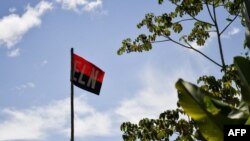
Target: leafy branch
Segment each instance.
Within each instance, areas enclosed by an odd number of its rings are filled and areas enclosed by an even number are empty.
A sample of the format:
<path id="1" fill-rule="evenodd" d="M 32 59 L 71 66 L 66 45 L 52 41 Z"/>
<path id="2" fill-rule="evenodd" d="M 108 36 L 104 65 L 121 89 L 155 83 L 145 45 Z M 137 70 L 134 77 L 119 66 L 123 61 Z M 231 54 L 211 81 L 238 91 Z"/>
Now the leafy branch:
<path id="1" fill-rule="evenodd" d="M 143 34 L 139 35 L 133 42 L 130 38 L 124 40 L 122 46 L 117 53 L 120 55 L 124 53 L 148 51 L 152 49 L 152 43 L 157 43 L 170 41 L 181 46 L 186 48 L 191 49 L 200 54 L 210 61 L 224 70 L 226 66 L 222 46 L 221 36 L 228 27 L 236 20 L 238 15 L 240 15 L 240 10 L 235 8 L 239 8 L 241 4 L 241 0 L 234 0 L 237 2 L 233 3 L 230 1 L 222 1 L 202 0 L 192 1 L 170 0 L 170 2 L 176 6 L 175 10 L 171 12 L 156 16 L 152 13 L 148 13 L 145 17 L 137 26 L 139 28 L 146 26 L 151 34 L 147 36 Z M 195 42 L 199 46 L 203 46 L 209 37 L 211 32 L 215 32 L 217 36 L 218 45 L 221 62 L 221 64 L 206 55 L 201 51 L 193 47 L 190 47 L 190 43 Z M 220 31 L 216 15 L 216 8 L 220 7 L 224 6 L 228 13 L 232 15 L 236 15 L 230 22 L 229 24 Z M 190 33 L 182 36 L 179 41 L 172 39 L 171 37 L 174 33 L 179 34 L 183 31 L 183 27 L 182 23 L 188 21 L 193 21 L 194 25 Z M 206 14 L 210 16 L 212 23 L 197 18 L 199 14 Z M 181 19 L 174 21 L 177 17 L 183 18 L 185 15 L 190 17 L 189 18 Z M 155 40 L 160 37 L 165 37 L 166 40 L 157 41 Z M 163 4 L 164 0 L 158 0 L 159 4 Z M 207 9 L 205 12 L 203 9 L 204 5 Z M 184 38 L 184 43 L 180 42 Z"/>
<path id="2" fill-rule="evenodd" d="M 150 33 L 149 35 L 141 34 L 134 40 L 128 38 L 122 41 L 122 47 L 116 52 L 120 55 L 124 53 L 149 51 L 153 48 L 152 44 L 166 42 L 170 42 L 184 48 L 190 49 L 201 55 L 222 69 L 224 73 L 221 79 L 217 79 L 213 76 L 203 76 L 199 78 L 197 82 L 202 85 L 200 87 L 182 80 L 177 81 L 176 86 L 179 100 L 177 104 L 178 108 L 174 110 L 168 110 L 160 114 L 159 119 L 151 119 L 145 118 L 140 120 L 138 124 L 134 124 L 129 122 L 124 122 L 121 126 L 121 131 L 123 131 L 123 139 L 126 141 L 146 140 L 168 141 L 173 135 L 177 135 L 176 140 L 208 140 L 219 141 L 223 139 L 222 128 L 224 124 L 250 124 L 249 106 L 250 104 L 249 88 L 242 84 L 242 80 L 247 80 L 243 78 L 249 74 L 250 62 L 242 58 L 235 58 L 235 65 L 226 65 L 222 47 L 222 40 L 221 36 L 238 17 L 241 17 L 241 9 L 243 0 L 169 0 L 176 7 L 174 11 L 157 16 L 152 13 L 146 14 L 144 19 L 136 26 L 139 28 L 146 27 Z M 199 46 L 204 46 L 207 40 L 212 32 L 216 32 L 221 63 L 217 62 L 192 45 L 194 42 Z M 217 8 L 224 8 L 227 15 L 235 17 L 232 19 L 225 19 L 230 22 L 220 30 L 219 21 L 217 18 Z M 180 36 L 179 40 L 175 39 L 173 34 L 180 34 L 184 28 L 182 24 L 187 21 L 191 21 L 194 25 L 190 32 Z M 202 14 L 209 15 L 210 19 L 203 20 L 198 18 Z M 165 0 L 158 0 L 158 4 L 162 4 Z M 250 78 L 243 83 L 249 84 Z M 241 93 L 243 101 L 238 98 Z M 188 119 L 182 119 L 183 115 L 188 117 Z M 237 119 L 231 118 L 237 116 Z M 202 9 L 206 7 L 206 10 Z"/>

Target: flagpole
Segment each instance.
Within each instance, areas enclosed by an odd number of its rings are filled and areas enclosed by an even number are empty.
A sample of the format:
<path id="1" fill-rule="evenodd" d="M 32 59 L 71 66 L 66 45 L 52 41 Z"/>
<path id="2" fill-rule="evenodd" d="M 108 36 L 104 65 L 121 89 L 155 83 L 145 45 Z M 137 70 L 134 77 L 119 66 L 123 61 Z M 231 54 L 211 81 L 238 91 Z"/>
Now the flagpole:
<path id="1" fill-rule="evenodd" d="M 73 63 L 74 65 L 73 58 L 73 54 L 74 52 L 72 47 L 71 50 L 71 141 L 74 141 L 74 93 L 73 78 L 73 70 L 74 68 Z"/>

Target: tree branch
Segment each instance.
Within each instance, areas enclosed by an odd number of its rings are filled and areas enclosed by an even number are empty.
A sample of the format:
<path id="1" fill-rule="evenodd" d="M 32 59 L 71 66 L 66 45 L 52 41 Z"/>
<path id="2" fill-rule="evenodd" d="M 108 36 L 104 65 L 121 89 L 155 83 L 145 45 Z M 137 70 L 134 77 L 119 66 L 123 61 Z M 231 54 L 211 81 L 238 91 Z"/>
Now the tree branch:
<path id="1" fill-rule="evenodd" d="M 179 23 L 185 21 L 195 20 L 192 18 L 189 19 L 185 19 L 174 22 L 175 23 Z"/>
<path id="2" fill-rule="evenodd" d="M 168 36 L 164 36 L 170 40 L 168 41 L 171 41 L 176 44 L 180 45 L 182 47 L 186 48 L 191 49 L 200 54 L 215 64 L 220 67 L 222 68 L 224 67 L 212 59 L 202 52 L 198 50 L 193 47 L 188 43 L 186 42 L 188 45 L 188 46 L 179 42 L 176 41 Z"/>
<path id="3" fill-rule="evenodd" d="M 159 43 L 169 41 L 171 40 L 167 39 L 166 40 L 162 40 L 150 42 L 153 43 Z"/>
<path id="4" fill-rule="evenodd" d="M 214 24 L 204 21 L 198 19 L 193 16 L 192 17 L 189 13 L 189 16 L 193 18 L 194 20 L 204 23 L 208 24 L 212 26 L 216 26 Z"/>
<path id="5" fill-rule="evenodd" d="M 216 26 L 214 24 L 204 21 L 203 21 L 199 19 L 198 19 L 187 12 L 188 15 L 195 20 L 199 22 L 205 23 L 211 25 L 212 26 Z M 172 3 L 176 5 L 177 6 L 181 6 L 177 4 L 178 3 Z"/>
<path id="6" fill-rule="evenodd" d="M 180 45 L 182 47 L 190 49 L 190 47 L 185 45 L 181 43 L 176 41 L 170 37 L 168 36 L 163 36 L 169 39 L 167 40 L 174 42 L 176 44 Z"/>
<path id="7" fill-rule="evenodd" d="M 212 62 L 218 66 L 222 68 L 224 67 L 209 57 L 205 54 L 199 50 L 195 48 L 187 42 L 185 42 L 189 45 L 190 49 L 191 49 L 197 52 Z"/>
<path id="8" fill-rule="evenodd" d="M 220 35 L 219 27 L 217 22 L 215 5 L 213 2 L 213 13 L 214 17 L 213 15 L 214 19 L 214 22 L 216 30 L 218 43 L 219 47 L 220 56 L 222 64 L 222 70 L 225 72 L 226 67 L 224 57 L 222 46 Z"/>
<path id="9" fill-rule="evenodd" d="M 229 21 L 231 22 L 219 33 L 220 35 L 223 34 L 223 33 L 235 20 L 238 16 L 237 14 L 232 20 L 233 21 Z"/>
<path id="10" fill-rule="evenodd" d="M 215 22 L 214 17 L 213 17 L 209 7 L 208 3 L 205 3 L 206 6 L 208 11 L 209 15 L 213 22 Z"/>

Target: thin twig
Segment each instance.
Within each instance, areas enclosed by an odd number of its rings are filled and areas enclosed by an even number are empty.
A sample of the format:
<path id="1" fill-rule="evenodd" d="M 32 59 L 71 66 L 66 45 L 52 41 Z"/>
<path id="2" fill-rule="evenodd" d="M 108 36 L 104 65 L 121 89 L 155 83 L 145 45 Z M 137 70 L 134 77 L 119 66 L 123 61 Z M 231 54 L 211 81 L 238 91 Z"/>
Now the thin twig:
<path id="1" fill-rule="evenodd" d="M 159 43 L 169 41 L 171 40 L 167 39 L 166 40 L 162 40 L 150 42 L 153 43 Z"/>
<path id="2" fill-rule="evenodd" d="M 186 45 L 176 41 L 168 36 L 164 36 L 170 40 L 168 41 L 171 41 L 175 43 L 176 44 L 180 45 L 182 47 L 194 50 L 195 51 L 203 56 L 218 66 L 222 68 L 223 68 L 222 65 L 221 65 L 212 59 L 202 52 L 196 49 L 189 44 L 189 46 Z"/>
<path id="3" fill-rule="evenodd" d="M 192 18 L 189 19 L 184 19 L 174 22 L 175 23 L 179 23 L 185 21 L 195 20 Z"/>
<path id="4" fill-rule="evenodd" d="M 206 3 L 206 5 L 209 15 L 213 22 L 215 22 L 215 21 L 210 10 L 208 3 Z"/>
<path id="5" fill-rule="evenodd" d="M 220 56 L 222 64 L 222 70 L 225 72 L 226 67 L 224 57 L 222 46 L 220 35 L 219 27 L 217 22 L 216 13 L 216 8 L 214 2 L 213 5 L 213 12 L 214 22 L 216 30 L 218 43 L 219 47 Z"/>
<path id="6" fill-rule="evenodd" d="M 216 26 L 214 24 L 204 21 L 201 20 L 196 18 L 197 17 L 192 16 L 191 14 L 187 12 L 188 15 L 195 20 L 199 22 L 205 23 L 211 25 L 212 26 Z M 176 3 L 173 3 L 177 6 L 181 6 Z"/>
<path id="7" fill-rule="evenodd" d="M 170 37 L 168 36 L 163 36 L 167 38 L 168 38 L 168 39 L 176 44 L 180 45 L 182 47 L 190 49 L 190 47 L 183 44 L 174 40 Z"/>
<path id="8" fill-rule="evenodd" d="M 223 33 L 235 20 L 238 16 L 237 14 L 232 20 L 233 21 L 229 21 L 231 22 L 219 33 L 219 35 L 223 34 Z"/>
<path id="9" fill-rule="evenodd" d="M 190 49 L 191 49 L 199 53 L 212 62 L 218 66 L 222 68 L 223 68 L 222 65 L 221 65 L 209 57 L 199 50 L 195 48 L 190 44 L 187 42 L 185 42 L 189 45 Z"/>

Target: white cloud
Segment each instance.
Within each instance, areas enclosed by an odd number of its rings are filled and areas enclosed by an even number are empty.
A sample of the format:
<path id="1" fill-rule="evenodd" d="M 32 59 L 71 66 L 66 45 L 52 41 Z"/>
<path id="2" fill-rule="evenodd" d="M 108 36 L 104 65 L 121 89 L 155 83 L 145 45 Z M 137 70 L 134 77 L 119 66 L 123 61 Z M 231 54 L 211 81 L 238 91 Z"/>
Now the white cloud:
<path id="1" fill-rule="evenodd" d="M 75 97 L 75 137 L 82 138 L 97 136 L 109 136 L 118 135 L 119 126 L 122 122 L 127 121 L 136 122 L 144 117 L 153 118 L 158 117 L 160 113 L 168 109 L 172 109 L 176 108 L 177 94 L 175 87 L 175 83 L 179 77 L 180 77 L 186 80 L 192 80 L 195 78 L 189 64 L 183 65 L 181 69 L 177 69 L 173 72 L 163 72 L 157 69 L 152 63 L 148 63 L 142 70 L 139 77 L 141 81 L 142 86 L 132 97 L 122 100 L 118 106 L 108 110 L 109 111 L 99 111 L 87 103 L 85 98 L 83 96 Z M 46 140 L 46 138 L 55 135 L 70 136 L 70 98 L 66 98 L 64 99 L 55 101 L 45 106 L 33 107 L 23 110 L 10 108 L 0 109 L 0 115 L 4 117 L 0 124 L 0 140 L 13 140 L 17 139 L 34 140 Z M 35 86 L 31 81 L 19 87 L 23 89 Z"/>
<path id="2" fill-rule="evenodd" d="M 44 14 L 46 12 L 52 9 L 53 7 L 53 2 L 41 1 L 34 7 L 29 6 L 31 5 L 26 6 L 26 11 L 21 15 L 16 14 L 16 8 L 9 8 L 9 12 L 12 14 L 0 18 L 0 45 L 4 45 L 5 46 L 9 49 L 18 43 L 22 38 L 25 34 L 33 28 L 40 26 L 41 22 L 41 18 Z M 56 2 L 60 4 L 61 4 L 63 9 L 72 10 L 76 12 L 84 12 L 84 11 L 88 12 L 93 11 L 99 8 L 101 8 L 103 3 L 102 0 L 53 0 Z M 101 14 L 104 14 L 108 12 L 102 11 L 101 10 Z"/>
<path id="3" fill-rule="evenodd" d="M 12 7 L 13 8 L 9 8 L 9 12 L 12 13 L 16 12 L 16 8 Z"/>
<path id="4" fill-rule="evenodd" d="M 31 82 L 28 82 L 27 85 L 28 87 L 33 88 L 35 87 L 35 84 Z"/>
<path id="5" fill-rule="evenodd" d="M 207 40 L 204 46 L 198 46 L 196 42 L 191 42 L 190 45 L 196 49 L 201 50 L 209 46 L 210 44 L 211 43 L 212 43 L 217 36 L 215 33 L 210 33 L 210 36 Z M 224 33 L 224 35 L 223 33 L 221 37 L 224 38 L 230 38 L 230 37 L 235 35 L 239 33 L 240 31 L 240 29 L 236 27 L 232 27 L 231 29 L 230 27 L 230 31 Z"/>
<path id="6" fill-rule="evenodd" d="M 63 136 L 70 136 L 69 130 L 70 124 L 70 99 L 66 98 L 61 100 L 55 101 L 46 106 L 34 107 L 24 110 L 19 110 L 7 108 L 0 111 L 0 113 L 5 115 L 9 117 L 0 123 L 0 140 L 11 140 L 24 139 L 41 140 L 45 140 L 50 135 L 56 134 L 60 134 Z M 93 135 L 98 136 L 106 136 L 112 134 L 111 120 L 108 114 L 99 112 L 88 104 L 83 97 L 75 97 L 75 136 L 82 138 Z"/>
<path id="7" fill-rule="evenodd" d="M 0 140 L 3 140 L 28 139 L 26 140 L 42 138 L 45 135 L 40 131 L 40 127 L 41 127 L 43 123 L 42 123 L 40 118 L 35 116 L 30 116 L 29 113 L 25 112 L 23 112 L 7 109 L 3 109 L 5 110 L 1 111 L 9 116 L 9 119 L 5 121 L 0 124 Z"/>
<path id="8" fill-rule="evenodd" d="M 140 74 L 141 76 L 141 82 L 144 86 L 139 90 L 130 98 L 124 100 L 120 103 L 119 107 L 117 107 L 115 111 L 120 117 L 119 117 L 121 121 L 128 121 L 136 123 L 141 119 L 146 117 L 149 118 L 156 118 L 160 115 L 159 114 L 168 109 L 174 109 L 178 106 L 176 106 L 177 100 L 177 92 L 175 88 L 175 83 L 179 77 L 185 77 L 183 78 L 192 77 L 192 74 L 187 71 L 183 71 L 182 72 L 183 68 L 173 73 L 167 72 L 164 73 L 156 69 L 158 67 L 156 67 L 151 64 L 149 65 L 148 65 L 144 68 L 141 70 L 145 70 Z"/>
<path id="9" fill-rule="evenodd" d="M 0 19 L 0 43 L 8 47 L 6 48 L 10 48 L 13 46 L 23 38 L 21 37 L 31 29 L 40 25 L 41 23 L 41 16 L 47 11 L 51 9 L 52 9 L 52 3 L 46 2 L 47 1 L 42 1 L 39 3 L 34 7 L 32 7 L 28 5 L 24 14 L 20 16 L 16 14 L 11 14 Z"/>
<path id="10" fill-rule="evenodd" d="M 99 112 L 95 109 L 86 103 L 85 99 L 82 97 L 77 97 L 79 98 L 75 98 L 75 136 L 78 137 L 82 138 L 90 136 L 108 136 L 112 134 L 113 133 L 111 116 L 110 113 L 107 113 Z M 65 135 L 65 132 L 69 137 L 70 133 L 70 128 L 65 128 L 63 131 Z M 69 102 L 69 98 L 67 101 Z"/>
<path id="11" fill-rule="evenodd" d="M 107 136 L 111 135 L 113 131 L 112 126 L 112 121 L 110 115 L 108 114 L 96 112 L 92 112 L 89 116 L 84 116 L 76 115 L 75 120 L 76 124 L 75 125 L 75 131 L 76 137 L 80 137 L 83 138 L 89 136 Z M 70 135 L 69 132 L 70 129 L 65 130 L 67 131 L 68 135 Z"/>
<path id="12" fill-rule="evenodd" d="M 62 8 L 69 10 L 72 10 L 76 12 L 81 12 L 85 11 L 89 12 L 101 7 L 102 7 L 102 0 L 57 0 L 55 1 L 61 4 L 62 4 Z"/>
<path id="13" fill-rule="evenodd" d="M 43 60 L 41 65 L 43 66 L 48 64 L 48 61 L 47 60 Z"/>
<path id="14" fill-rule="evenodd" d="M 231 36 L 239 33 L 240 31 L 240 29 L 236 27 L 233 27 L 228 33 L 229 37 L 231 34 Z"/>
<path id="15" fill-rule="evenodd" d="M 13 58 L 19 56 L 20 56 L 20 50 L 21 49 L 18 48 L 14 49 L 9 52 L 8 52 L 7 56 Z"/>
<path id="16" fill-rule="evenodd" d="M 224 38 L 228 38 L 226 39 L 231 38 L 231 36 L 238 35 L 236 34 L 240 33 L 241 29 L 240 31 L 240 28 L 235 27 L 231 27 L 230 29 L 229 27 L 229 31 L 224 33 L 225 34 L 222 34 L 223 39 Z"/>
<path id="17" fill-rule="evenodd" d="M 23 84 L 16 87 L 17 90 L 23 90 L 29 88 L 35 88 L 36 85 L 32 82 L 28 82 L 28 83 Z"/>
<path id="18" fill-rule="evenodd" d="M 100 0 L 95 0 L 97 1 L 92 1 L 87 4 L 84 9 L 85 10 L 87 11 L 91 11 L 97 8 L 102 6 L 102 1 Z"/>

